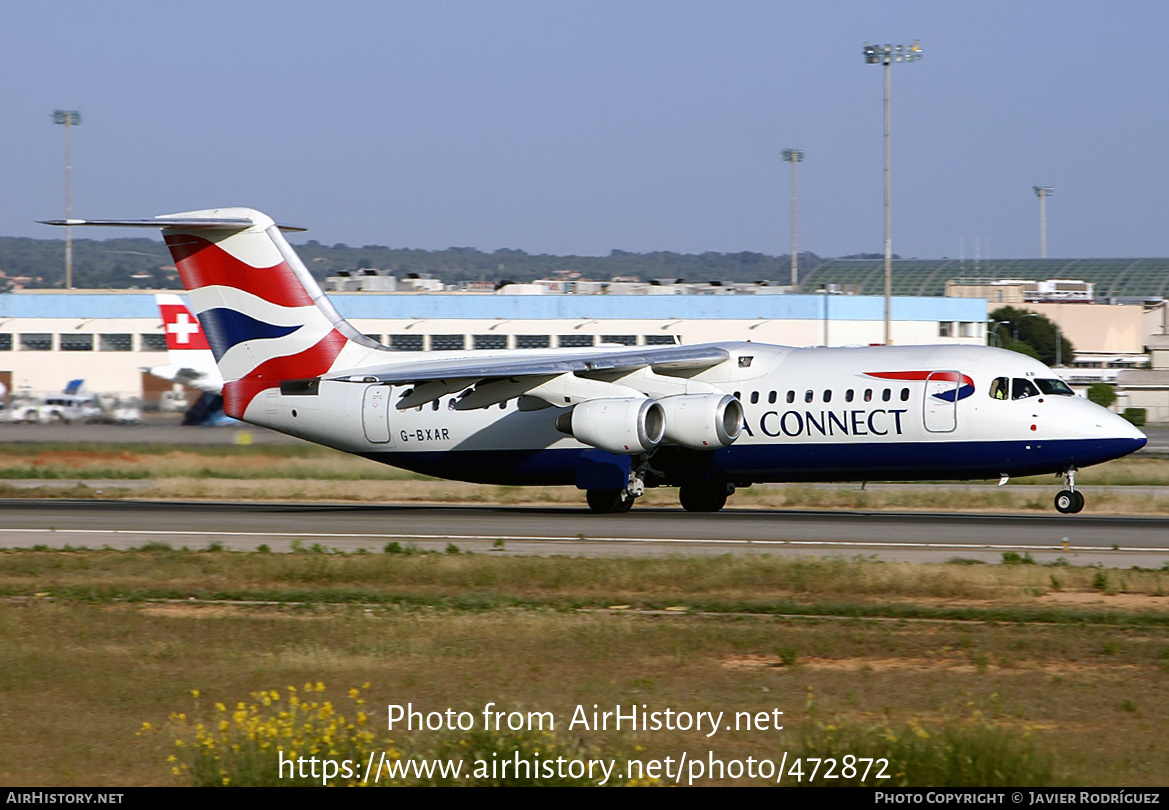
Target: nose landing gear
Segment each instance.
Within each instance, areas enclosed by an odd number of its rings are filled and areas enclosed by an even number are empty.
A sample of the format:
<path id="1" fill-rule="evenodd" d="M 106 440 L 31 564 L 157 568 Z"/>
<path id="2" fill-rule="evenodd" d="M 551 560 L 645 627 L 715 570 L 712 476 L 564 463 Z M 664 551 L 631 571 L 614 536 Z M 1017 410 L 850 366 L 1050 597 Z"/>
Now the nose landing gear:
<path id="1" fill-rule="evenodd" d="M 1063 473 L 1067 488 L 1061 491 L 1055 496 L 1054 505 L 1058 512 L 1065 514 L 1075 514 L 1081 512 L 1085 504 L 1085 499 L 1082 493 L 1075 490 L 1075 468 L 1071 468 Z"/>

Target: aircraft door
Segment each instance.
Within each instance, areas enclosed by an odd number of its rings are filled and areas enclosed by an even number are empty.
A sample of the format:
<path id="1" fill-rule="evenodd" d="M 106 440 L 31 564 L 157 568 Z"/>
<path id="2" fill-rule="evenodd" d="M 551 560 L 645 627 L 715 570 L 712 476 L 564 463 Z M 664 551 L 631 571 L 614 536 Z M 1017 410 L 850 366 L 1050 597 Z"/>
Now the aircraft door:
<path id="1" fill-rule="evenodd" d="M 390 443 L 391 435 L 389 425 L 390 399 L 391 387 L 386 385 L 379 385 L 375 384 L 367 387 L 364 394 L 362 412 L 363 429 L 367 440 L 373 443 Z"/>
<path id="2" fill-rule="evenodd" d="M 953 432 L 957 426 L 957 410 L 958 396 L 962 375 L 956 371 L 938 371 L 930 374 L 925 384 L 923 410 L 924 427 L 929 432 L 944 433 Z"/>

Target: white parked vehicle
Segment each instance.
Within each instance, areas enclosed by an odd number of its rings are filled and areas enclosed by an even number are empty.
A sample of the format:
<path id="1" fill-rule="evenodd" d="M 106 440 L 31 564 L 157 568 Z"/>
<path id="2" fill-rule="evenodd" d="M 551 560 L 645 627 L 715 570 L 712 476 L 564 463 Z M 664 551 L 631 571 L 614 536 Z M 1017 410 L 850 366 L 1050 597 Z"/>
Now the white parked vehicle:
<path id="1" fill-rule="evenodd" d="M 0 420 L 15 423 L 30 423 L 39 421 L 39 410 L 41 403 L 39 399 L 26 396 L 14 396 L 7 408 L 0 412 Z"/>
<path id="2" fill-rule="evenodd" d="M 40 423 L 54 423 L 89 422 L 101 420 L 102 410 L 95 396 L 91 394 L 57 394 L 46 397 L 38 412 Z"/>
<path id="3" fill-rule="evenodd" d="M 104 420 L 116 424 L 139 424 L 142 420 L 142 413 L 140 405 L 136 399 L 121 400 L 117 399 L 106 410 Z"/>

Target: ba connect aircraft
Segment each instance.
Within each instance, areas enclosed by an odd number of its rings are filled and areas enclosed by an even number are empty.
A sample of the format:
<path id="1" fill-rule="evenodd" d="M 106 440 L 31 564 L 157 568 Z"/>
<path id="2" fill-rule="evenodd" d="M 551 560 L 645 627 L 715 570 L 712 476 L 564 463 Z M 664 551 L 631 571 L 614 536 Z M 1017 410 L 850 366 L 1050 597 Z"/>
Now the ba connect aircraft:
<path id="1" fill-rule="evenodd" d="M 71 220 L 67 224 L 160 227 L 221 371 L 227 415 L 401 468 L 439 477 L 506 485 L 574 485 L 585 491 L 593 512 L 626 512 L 647 487 L 677 486 L 685 510 L 717 512 L 735 489 L 755 483 L 998 478 L 1055 473 L 1067 482 L 1054 501 L 1060 513 L 1080 512 L 1085 500 L 1074 484 L 1075 470 L 1129 454 L 1146 444 L 1142 433 L 1110 411 L 1074 394 L 1050 368 L 1019 353 L 979 346 L 800 348 L 734 341 L 682 346 L 484 351 L 397 352 L 364 336 L 338 313 L 268 216 L 242 207 L 172 214 L 147 220 Z"/>

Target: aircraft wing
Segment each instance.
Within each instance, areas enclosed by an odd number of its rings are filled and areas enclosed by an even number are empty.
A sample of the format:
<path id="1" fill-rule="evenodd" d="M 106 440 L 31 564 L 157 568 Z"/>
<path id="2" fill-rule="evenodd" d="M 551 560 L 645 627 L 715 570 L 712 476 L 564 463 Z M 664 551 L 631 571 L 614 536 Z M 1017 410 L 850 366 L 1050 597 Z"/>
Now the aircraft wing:
<path id="1" fill-rule="evenodd" d="M 706 368 L 727 360 L 730 354 L 726 348 L 717 344 L 703 344 L 694 346 L 647 347 L 625 350 L 576 352 L 569 350 L 529 357 L 492 356 L 481 359 L 464 357 L 399 363 L 331 375 L 328 379 L 351 379 L 357 381 L 402 384 L 451 377 L 511 377 L 521 375 L 540 375 L 617 370 L 631 370 L 647 367 L 666 370 Z"/>
<path id="2" fill-rule="evenodd" d="M 325 379 L 344 381 L 416 386 L 397 403 L 399 409 L 425 404 L 449 393 L 464 392 L 454 407 L 458 410 L 486 407 L 514 396 L 532 395 L 552 405 L 567 405 L 594 398 L 637 396 L 641 391 L 650 390 L 657 396 L 713 390 L 712 385 L 688 381 L 685 372 L 697 372 L 729 360 L 731 351 L 723 344 L 556 351 L 527 355 L 517 354 L 408 361 L 329 374 Z"/>

